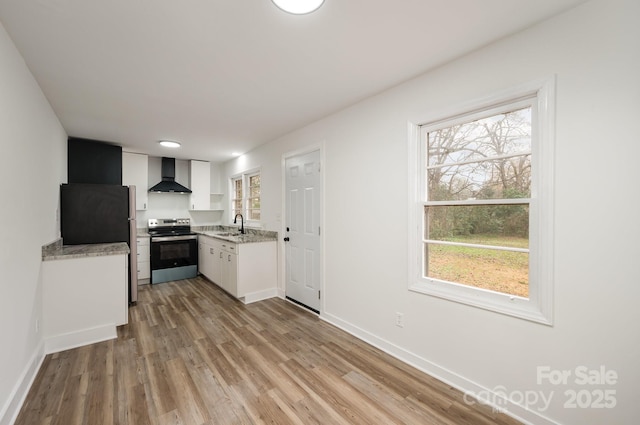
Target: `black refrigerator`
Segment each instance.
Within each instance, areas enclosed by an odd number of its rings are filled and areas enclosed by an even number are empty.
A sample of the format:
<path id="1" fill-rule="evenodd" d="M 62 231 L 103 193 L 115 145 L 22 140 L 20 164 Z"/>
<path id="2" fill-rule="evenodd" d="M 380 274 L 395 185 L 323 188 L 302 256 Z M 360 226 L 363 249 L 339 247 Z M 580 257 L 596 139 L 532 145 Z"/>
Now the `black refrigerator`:
<path id="1" fill-rule="evenodd" d="M 135 190 L 135 186 L 128 186 L 97 184 L 74 184 L 61 184 L 60 202 L 61 236 L 64 245 L 97 244 L 105 243 L 126 242 L 130 247 L 129 262 L 129 303 L 137 303 L 137 263 Z"/>

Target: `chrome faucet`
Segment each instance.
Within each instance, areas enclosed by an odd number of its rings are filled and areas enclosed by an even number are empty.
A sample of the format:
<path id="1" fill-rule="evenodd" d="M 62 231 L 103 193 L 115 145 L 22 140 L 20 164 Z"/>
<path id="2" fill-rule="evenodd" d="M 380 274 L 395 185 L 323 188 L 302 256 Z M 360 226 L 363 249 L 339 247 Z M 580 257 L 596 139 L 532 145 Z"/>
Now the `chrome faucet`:
<path id="1" fill-rule="evenodd" d="M 240 233 L 243 234 L 245 233 L 244 226 L 244 219 L 242 214 L 239 213 L 235 215 L 233 224 L 237 224 L 237 217 L 240 216 L 241 220 L 241 224 Z"/>

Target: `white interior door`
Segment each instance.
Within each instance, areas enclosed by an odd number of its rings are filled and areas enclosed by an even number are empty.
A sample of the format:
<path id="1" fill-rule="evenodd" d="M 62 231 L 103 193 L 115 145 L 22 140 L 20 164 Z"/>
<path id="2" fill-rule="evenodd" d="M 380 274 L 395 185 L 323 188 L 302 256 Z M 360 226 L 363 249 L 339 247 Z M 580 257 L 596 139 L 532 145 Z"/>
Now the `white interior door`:
<path id="1" fill-rule="evenodd" d="M 286 296 L 292 300 L 318 312 L 320 308 L 320 215 L 321 207 L 320 186 L 321 182 L 320 173 L 320 150 L 307 153 L 285 159 L 285 190 L 286 194 L 285 207 L 285 242 L 286 270 L 285 274 Z"/>

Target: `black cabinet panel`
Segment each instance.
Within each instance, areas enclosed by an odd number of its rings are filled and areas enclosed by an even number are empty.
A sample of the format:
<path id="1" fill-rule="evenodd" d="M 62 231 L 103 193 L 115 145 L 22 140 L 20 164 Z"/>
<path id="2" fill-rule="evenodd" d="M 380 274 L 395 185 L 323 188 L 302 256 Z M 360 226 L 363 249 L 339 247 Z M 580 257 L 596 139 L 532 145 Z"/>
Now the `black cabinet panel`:
<path id="1" fill-rule="evenodd" d="M 102 184 L 122 185 L 122 148 L 108 143 L 85 139 L 69 137 L 68 142 L 68 183 L 75 183 Z"/>

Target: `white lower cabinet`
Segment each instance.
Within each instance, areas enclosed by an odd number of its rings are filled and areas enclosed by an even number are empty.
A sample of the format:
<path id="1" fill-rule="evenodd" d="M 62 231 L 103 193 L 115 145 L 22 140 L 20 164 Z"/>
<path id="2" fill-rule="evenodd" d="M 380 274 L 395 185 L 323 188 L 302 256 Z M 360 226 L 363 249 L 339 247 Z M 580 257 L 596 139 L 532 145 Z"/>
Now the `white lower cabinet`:
<path id="1" fill-rule="evenodd" d="M 137 237 L 137 269 L 138 283 L 141 284 L 149 283 L 150 275 L 151 277 L 150 268 L 150 237 Z"/>
<path id="2" fill-rule="evenodd" d="M 274 296 L 277 292 L 277 259 L 276 242 L 272 241 L 238 244 L 206 236 L 199 235 L 199 248 L 205 252 L 199 254 L 199 272 L 215 283 L 231 295 L 247 303 Z"/>
<path id="3" fill-rule="evenodd" d="M 126 254 L 42 261 L 42 285 L 43 297 L 42 316 L 44 347 L 45 353 L 52 353 L 117 337 L 116 327 L 128 323 L 128 263 Z"/>
<path id="4" fill-rule="evenodd" d="M 216 283 L 226 291 L 236 297 L 240 297 L 238 292 L 237 277 L 238 276 L 237 269 L 237 254 L 228 249 L 225 245 L 225 249 L 221 249 L 218 261 L 218 266 L 220 273 L 219 281 Z"/>
<path id="5" fill-rule="evenodd" d="M 220 251 L 213 238 L 200 235 L 199 238 L 199 250 L 198 255 L 199 259 L 198 268 L 199 273 L 207 277 L 208 279 L 217 283 L 219 280 L 219 275 L 218 256 L 221 255 Z"/>

